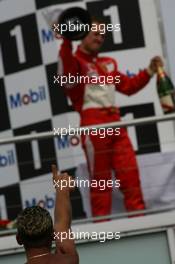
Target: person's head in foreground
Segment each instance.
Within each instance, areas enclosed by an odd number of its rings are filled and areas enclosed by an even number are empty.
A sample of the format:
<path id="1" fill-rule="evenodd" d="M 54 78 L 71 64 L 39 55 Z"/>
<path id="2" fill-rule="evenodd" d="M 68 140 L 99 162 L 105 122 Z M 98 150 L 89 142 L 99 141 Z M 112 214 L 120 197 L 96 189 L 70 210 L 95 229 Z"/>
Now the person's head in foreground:
<path id="1" fill-rule="evenodd" d="M 24 209 L 17 217 L 17 233 L 16 238 L 19 245 L 23 245 L 26 252 L 27 260 L 27 264 L 38 263 L 47 264 L 51 263 L 72 264 L 78 264 L 79 262 L 78 256 L 75 245 L 74 240 L 67 235 L 63 240 L 60 235 L 61 233 L 68 234 L 71 228 L 71 208 L 69 192 L 71 191 L 70 188 L 64 188 L 56 187 L 55 211 L 54 214 L 54 224 L 53 222 L 50 213 L 45 209 L 38 206 L 34 206 L 29 208 Z M 59 187 L 59 182 L 63 180 L 68 182 L 70 176 L 66 173 L 58 174 L 57 169 L 54 164 L 52 167 L 53 181 L 56 181 Z M 51 252 L 52 244 L 53 239 L 55 241 L 56 249 L 54 253 Z"/>
<path id="2" fill-rule="evenodd" d="M 50 251 L 53 237 L 53 224 L 52 219 L 48 211 L 38 206 L 34 206 L 29 208 L 24 209 L 17 219 L 17 240 L 19 244 L 24 245 L 25 250 L 32 248 L 46 248 Z"/>
<path id="3" fill-rule="evenodd" d="M 44 261 L 50 257 L 51 253 L 51 249 L 53 237 L 53 224 L 52 219 L 48 211 L 38 206 L 32 206 L 34 207 L 27 208 L 22 211 L 18 216 L 17 221 L 17 233 L 16 237 L 18 244 L 23 245 L 25 249 L 28 261 L 28 263 L 32 263 L 38 261 L 42 261 L 42 263 L 46 263 Z"/>

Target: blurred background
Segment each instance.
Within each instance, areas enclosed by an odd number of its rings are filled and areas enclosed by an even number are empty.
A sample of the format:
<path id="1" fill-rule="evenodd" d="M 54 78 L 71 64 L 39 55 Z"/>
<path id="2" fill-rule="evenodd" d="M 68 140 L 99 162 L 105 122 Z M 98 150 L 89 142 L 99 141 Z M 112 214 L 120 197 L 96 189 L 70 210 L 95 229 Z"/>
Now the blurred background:
<path id="1" fill-rule="evenodd" d="M 64 10 L 70 7 L 81 7 L 86 9 L 94 16 L 102 17 L 106 23 L 121 24 L 121 33 L 108 32 L 105 41 L 101 55 L 112 57 L 117 60 L 120 71 L 130 76 L 147 67 L 151 58 L 156 55 L 160 55 L 164 59 L 165 69 L 174 84 L 175 82 L 175 36 L 173 32 L 175 5 L 175 0 L 110 0 L 106 1 L 46 0 L 0 0 L 0 141 L 0 229 L 0 263 L 10 263 L 13 257 L 13 263 L 23 263 L 25 259 L 23 251 L 15 242 L 15 220 L 19 212 L 27 206 L 40 205 L 47 209 L 53 215 L 55 200 L 51 179 L 50 167 L 52 163 L 56 163 L 60 171 L 65 171 L 74 176 L 83 179 L 89 179 L 85 156 L 81 146 L 81 141 L 79 136 L 50 137 L 39 140 L 35 134 L 45 132 L 52 132 L 55 127 L 79 127 L 80 115 L 74 111 L 70 101 L 64 94 L 63 89 L 53 82 L 53 76 L 57 74 L 58 56 L 61 40 L 56 40 L 46 20 L 46 14 L 57 9 Z M 155 76 L 144 90 L 131 97 L 126 96 L 116 92 L 116 103 L 120 108 L 123 121 L 132 121 L 141 117 L 142 122 L 136 126 L 128 126 L 127 130 L 133 144 L 138 160 L 142 190 L 147 208 L 147 212 L 141 219 L 135 218 L 128 218 L 123 202 L 123 194 L 118 190 L 113 190 L 112 221 L 101 223 L 92 223 L 88 189 L 77 188 L 71 197 L 73 212 L 74 227 L 83 230 L 89 230 L 120 231 L 123 235 L 120 241 L 109 241 L 104 243 L 85 241 L 77 241 L 81 263 L 95 262 L 100 263 L 105 263 L 111 259 L 111 263 L 146 263 L 162 264 L 175 263 L 175 238 L 174 234 L 175 212 L 175 113 L 171 114 L 173 118 L 167 118 L 163 112 L 157 90 L 157 80 Z M 32 140 L 16 140 L 15 137 L 25 135 L 35 136 Z M 151 121 L 151 118 L 162 118 L 163 122 Z M 75 49 L 80 42 L 73 43 Z M 146 121 L 149 116 L 150 122 Z"/>

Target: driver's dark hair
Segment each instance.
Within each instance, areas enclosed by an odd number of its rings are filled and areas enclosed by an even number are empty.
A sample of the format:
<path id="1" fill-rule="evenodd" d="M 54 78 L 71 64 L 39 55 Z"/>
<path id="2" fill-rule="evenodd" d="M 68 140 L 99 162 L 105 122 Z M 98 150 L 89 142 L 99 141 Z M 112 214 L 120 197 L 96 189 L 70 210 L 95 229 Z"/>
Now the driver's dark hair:
<path id="1" fill-rule="evenodd" d="M 17 233 L 19 238 L 22 242 L 25 247 L 28 248 L 36 248 L 46 246 L 46 247 L 51 245 L 53 232 L 53 222 L 49 212 L 45 209 L 40 207 L 41 206 L 32 206 L 34 207 L 29 207 L 25 209 L 18 215 L 17 220 Z"/>

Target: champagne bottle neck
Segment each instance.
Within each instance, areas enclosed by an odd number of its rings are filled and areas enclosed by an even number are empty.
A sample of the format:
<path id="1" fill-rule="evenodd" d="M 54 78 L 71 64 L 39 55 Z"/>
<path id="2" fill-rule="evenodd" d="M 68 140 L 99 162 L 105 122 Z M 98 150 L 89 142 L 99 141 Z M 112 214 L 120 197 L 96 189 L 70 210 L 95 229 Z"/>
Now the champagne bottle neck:
<path id="1" fill-rule="evenodd" d="M 165 78 L 166 75 L 164 70 L 163 67 L 158 67 L 157 73 L 159 78 L 162 78 L 160 79 Z"/>

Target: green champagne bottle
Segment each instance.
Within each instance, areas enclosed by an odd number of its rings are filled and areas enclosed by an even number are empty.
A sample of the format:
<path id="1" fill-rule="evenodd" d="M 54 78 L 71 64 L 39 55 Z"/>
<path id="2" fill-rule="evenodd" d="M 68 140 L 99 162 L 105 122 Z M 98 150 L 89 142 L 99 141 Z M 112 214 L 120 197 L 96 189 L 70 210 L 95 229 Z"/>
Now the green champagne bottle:
<path id="1" fill-rule="evenodd" d="M 166 74 L 163 68 L 161 67 L 159 67 L 157 73 L 157 89 L 160 100 L 160 101 L 164 114 L 166 114 L 170 113 L 175 112 L 175 93 L 174 86 L 172 82 L 168 76 Z"/>

